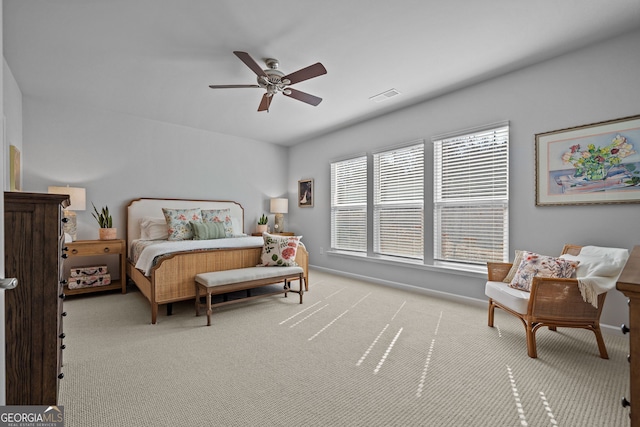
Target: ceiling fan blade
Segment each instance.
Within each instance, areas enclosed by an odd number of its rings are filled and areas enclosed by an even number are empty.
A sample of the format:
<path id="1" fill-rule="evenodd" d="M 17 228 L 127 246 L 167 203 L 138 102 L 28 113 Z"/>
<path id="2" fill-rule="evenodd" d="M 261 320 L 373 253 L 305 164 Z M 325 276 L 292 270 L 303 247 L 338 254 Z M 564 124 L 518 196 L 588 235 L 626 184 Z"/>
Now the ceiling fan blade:
<path id="1" fill-rule="evenodd" d="M 301 91 L 291 88 L 287 88 L 290 92 L 289 94 L 283 93 L 285 95 L 314 106 L 317 106 L 322 100 L 322 98 L 317 97 Z"/>
<path id="2" fill-rule="evenodd" d="M 257 112 L 264 111 L 268 111 L 273 96 L 269 96 L 266 92 L 263 96 L 258 109 Z"/>
<path id="3" fill-rule="evenodd" d="M 234 51 L 233 53 L 242 61 L 257 75 L 262 77 L 269 78 L 264 71 L 248 53 L 240 51 Z"/>
<path id="4" fill-rule="evenodd" d="M 209 85 L 210 88 L 215 89 L 238 88 L 260 88 L 260 86 L 258 85 Z"/>
<path id="5" fill-rule="evenodd" d="M 288 75 L 283 77 L 282 80 L 287 79 L 290 81 L 289 85 L 313 78 L 327 73 L 327 71 L 323 65 L 319 62 L 294 72 Z"/>

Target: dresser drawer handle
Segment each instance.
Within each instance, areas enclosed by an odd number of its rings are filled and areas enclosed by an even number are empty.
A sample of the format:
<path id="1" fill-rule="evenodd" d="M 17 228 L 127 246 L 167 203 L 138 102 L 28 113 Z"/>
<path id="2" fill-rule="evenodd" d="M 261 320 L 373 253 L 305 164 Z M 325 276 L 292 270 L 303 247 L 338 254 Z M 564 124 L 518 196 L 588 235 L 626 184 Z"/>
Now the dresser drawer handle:
<path id="1" fill-rule="evenodd" d="M 104 250 L 105 254 L 106 253 L 110 252 L 110 248 L 109 247 L 105 247 Z"/>

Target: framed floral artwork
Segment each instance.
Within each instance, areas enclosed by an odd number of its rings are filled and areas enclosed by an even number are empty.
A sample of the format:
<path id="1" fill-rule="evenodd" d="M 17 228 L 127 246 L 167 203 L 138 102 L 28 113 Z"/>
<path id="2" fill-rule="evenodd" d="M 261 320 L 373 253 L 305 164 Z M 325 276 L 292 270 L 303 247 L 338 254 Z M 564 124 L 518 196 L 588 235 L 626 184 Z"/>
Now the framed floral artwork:
<path id="1" fill-rule="evenodd" d="M 535 134 L 536 182 L 536 206 L 630 203 L 640 203 L 640 115 L 543 133 Z"/>
<path id="2" fill-rule="evenodd" d="M 313 207 L 313 179 L 304 179 L 298 181 L 298 207 Z"/>

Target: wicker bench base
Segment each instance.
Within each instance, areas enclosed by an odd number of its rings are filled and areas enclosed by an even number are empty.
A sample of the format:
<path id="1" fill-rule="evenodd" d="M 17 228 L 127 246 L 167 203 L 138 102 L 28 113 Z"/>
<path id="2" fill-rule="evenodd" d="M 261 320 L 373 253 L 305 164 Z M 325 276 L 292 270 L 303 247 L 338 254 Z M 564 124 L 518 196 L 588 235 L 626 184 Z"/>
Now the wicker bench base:
<path id="1" fill-rule="evenodd" d="M 199 316 L 202 308 L 207 307 L 207 326 L 211 326 L 212 307 L 240 302 L 283 293 L 287 297 L 288 292 L 299 293 L 301 305 L 303 301 L 304 288 L 303 284 L 304 271 L 301 267 L 250 267 L 197 274 L 195 278 L 196 298 L 195 302 L 196 316 Z M 284 283 L 283 289 L 273 292 L 212 304 L 212 296 L 275 284 L 280 282 Z M 299 280 L 300 287 L 298 291 L 291 290 L 290 282 L 294 280 Z M 201 290 L 206 296 L 206 304 L 200 302 Z"/>

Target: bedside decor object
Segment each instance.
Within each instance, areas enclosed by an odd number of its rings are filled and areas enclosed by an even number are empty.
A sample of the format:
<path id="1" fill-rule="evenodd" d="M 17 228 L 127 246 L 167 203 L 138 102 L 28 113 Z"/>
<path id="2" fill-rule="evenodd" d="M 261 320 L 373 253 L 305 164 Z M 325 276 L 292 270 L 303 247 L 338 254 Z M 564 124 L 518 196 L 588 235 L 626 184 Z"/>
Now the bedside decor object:
<path id="1" fill-rule="evenodd" d="M 103 207 L 100 212 L 97 209 L 93 203 L 92 204 L 94 211 L 92 214 L 100 226 L 99 231 L 99 240 L 112 240 L 116 239 L 117 229 L 113 227 L 112 221 L 112 217 L 107 206 Z"/>
<path id="2" fill-rule="evenodd" d="M 536 153 L 536 206 L 630 203 L 640 203 L 640 115 L 636 116 L 538 134 L 535 135 Z"/>
<path id="3" fill-rule="evenodd" d="M 77 238 L 77 217 L 75 211 L 82 211 L 86 210 L 86 190 L 85 188 L 65 186 L 48 186 L 48 193 L 55 194 L 65 194 L 69 196 L 70 204 L 63 212 L 65 218 L 67 219 L 63 226 L 64 232 L 68 234 L 74 242 Z"/>
<path id="4" fill-rule="evenodd" d="M 268 228 L 268 220 L 267 216 L 263 213 L 261 217 L 259 218 L 257 228 L 257 233 L 263 234 L 261 233 L 267 232 Z"/>
<path id="5" fill-rule="evenodd" d="M 313 207 L 313 179 L 304 179 L 298 181 L 298 207 Z"/>
<path id="6" fill-rule="evenodd" d="M 275 198 L 270 200 L 270 209 L 271 213 L 275 213 L 275 217 L 274 232 L 277 233 L 283 232 L 284 228 L 284 219 L 283 214 L 288 212 L 288 199 L 284 198 Z"/>

